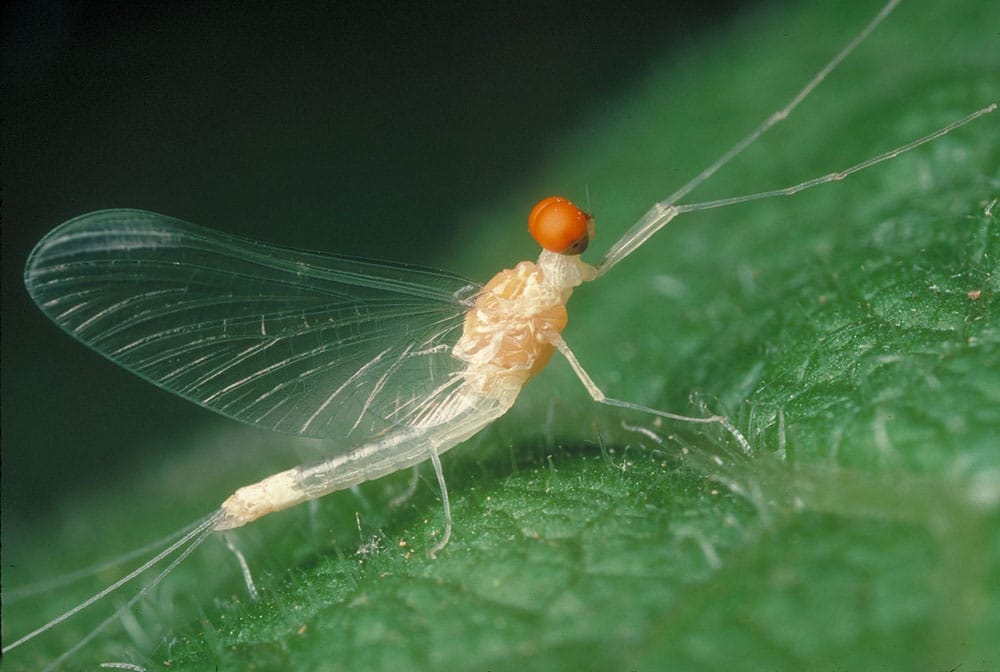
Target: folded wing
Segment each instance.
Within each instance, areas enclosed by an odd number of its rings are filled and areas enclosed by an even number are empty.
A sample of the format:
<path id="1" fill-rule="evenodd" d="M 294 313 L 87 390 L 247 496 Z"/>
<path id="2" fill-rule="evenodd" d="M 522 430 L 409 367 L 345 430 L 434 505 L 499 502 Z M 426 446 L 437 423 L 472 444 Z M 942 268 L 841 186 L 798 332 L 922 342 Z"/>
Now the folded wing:
<path id="1" fill-rule="evenodd" d="M 68 333 L 130 371 L 189 400 L 240 421 L 300 436 L 353 438 L 357 442 L 412 421 L 457 387 L 463 364 L 449 353 L 460 335 L 465 311 L 479 286 L 458 276 L 422 268 L 276 247 L 206 229 L 165 216 L 137 210 L 105 210 L 77 217 L 50 232 L 33 251 L 24 274 L 28 291 L 44 312 Z"/>

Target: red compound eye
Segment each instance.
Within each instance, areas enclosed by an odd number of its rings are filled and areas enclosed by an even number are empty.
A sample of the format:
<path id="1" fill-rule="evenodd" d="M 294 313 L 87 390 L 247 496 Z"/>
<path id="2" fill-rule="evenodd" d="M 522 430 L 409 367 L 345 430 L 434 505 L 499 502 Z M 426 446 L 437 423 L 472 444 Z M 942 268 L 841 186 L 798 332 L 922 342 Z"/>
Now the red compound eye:
<path id="1" fill-rule="evenodd" d="M 586 249 L 593 231 L 591 216 L 583 211 L 567 199 L 559 196 L 552 196 L 539 201 L 532 210 L 528 219 L 528 228 L 533 238 L 545 249 L 553 252 L 565 254 L 580 254 Z"/>

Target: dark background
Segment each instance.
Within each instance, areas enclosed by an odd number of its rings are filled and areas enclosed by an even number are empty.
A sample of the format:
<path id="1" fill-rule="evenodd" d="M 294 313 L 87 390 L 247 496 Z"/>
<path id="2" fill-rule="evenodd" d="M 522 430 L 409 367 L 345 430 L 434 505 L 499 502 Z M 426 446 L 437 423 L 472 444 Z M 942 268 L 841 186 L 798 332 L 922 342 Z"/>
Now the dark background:
<path id="1" fill-rule="evenodd" d="M 433 255 L 436 243 L 473 224 L 464 215 L 490 206 L 545 157 L 552 142 L 648 73 L 650 68 L 691 39 L 728 22 L 737 0 L 683 2 L 611 2 L 550 6 L 445 7 L 438 3 L 309 3 L 244 5 L 199 2 L 139 3 L 10 2 L 3 5 L 2 26 L 2 333 L 3 502 L 5 518 L 42 516 L 59 507 L 81 484 L 135 468 L 149 439 L 213 420 L 211 414 L 160 391 L 112 365 L 63 334 L 36 310 L 24 292 L 21 274 L 29 250 L 49 229 L 73 216 L 101 208 L 136 206 L 228 231 L 292 246 L 442 265 Z"/>

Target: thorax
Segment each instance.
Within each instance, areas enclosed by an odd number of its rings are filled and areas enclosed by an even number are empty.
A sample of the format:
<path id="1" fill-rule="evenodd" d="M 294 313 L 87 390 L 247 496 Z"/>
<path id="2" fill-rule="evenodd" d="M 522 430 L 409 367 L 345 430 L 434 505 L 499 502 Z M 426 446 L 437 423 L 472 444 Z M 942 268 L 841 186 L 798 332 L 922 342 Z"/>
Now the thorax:
<path id="1" fill-rule="evenodd" d="M 453 354 L 467 363 L 466 380 L 483 394 L 516 393 L 525 382 L 543 368 L 552 354 L 554 340 L 566 325 L 568 318 L 565 305 L 576 286 L 594 277 L 594 269 L 575 256 L 562 255 L 543 251 L 537 263 L 528 261 L 520 262 L 515 268 L 502 270 L 486 284 L 467 313 L 462 336 L 453 349 Z"/>

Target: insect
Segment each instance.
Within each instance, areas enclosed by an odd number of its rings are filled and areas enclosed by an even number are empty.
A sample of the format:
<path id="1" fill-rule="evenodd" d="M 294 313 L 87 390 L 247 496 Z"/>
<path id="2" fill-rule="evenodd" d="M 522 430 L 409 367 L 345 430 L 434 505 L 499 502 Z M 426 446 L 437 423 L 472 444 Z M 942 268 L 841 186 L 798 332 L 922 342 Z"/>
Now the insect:
<path id="1" fill-rule="evenodd" d="M 159 576 L 165 576 L 212 532 L 239 526 L 260 516 L 430 458 L 433 463 L 445 506 L 446 529 L 436 551 L 447 543 L 451 528 L 450 509 L 439 455 L 507 412 L 527 378 L 539 371 L 554 350 L 565 356 L 594 400 L 675 420 L 721 423 L 747 453 L 751 446 L 725 417 L 688 418 L 605 397 L 560 337 L 565 302 L 576 285 L 600 278 L 679 214 L 793 192 L 841 178 L 929 141 L 994 109 L 989 107 L 914 142 L 843 171 L 777 191 L 689 205 L 673 205 L 794 108 L 799 97 L 676 194 L 651 209 L 594 267 L 579 260 L 589 238 L 590 217 L 563 198 L 542 200 L 529 219 L 544 249 L 539 260 L 499 274 L 482 290 L 464 280 L 439 272 L 278 249 L 201 229 L 167 217 L 136 211 L 103 211 L 70 221 L 42 240 L 26 272 L 33 296 L 54 320 L 85 343 L 157 384 L 233 418 L 300 435 L 338 438 L 345 447 L 328 460 L 283 472 L 236 491 L 220 508 L 150 562 L 164 560 L 168 551 L 182 551 Z M 61 617 L 11 645 L 6 651 L 62 621 Z M 803 92 L 807 92 L 830 71 L 825 68 Z"/>

